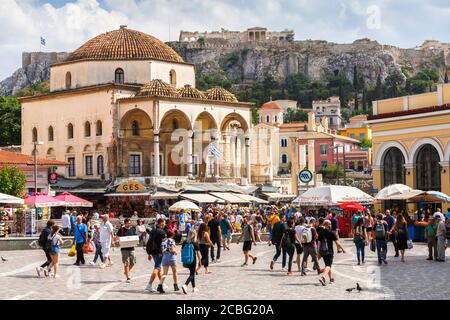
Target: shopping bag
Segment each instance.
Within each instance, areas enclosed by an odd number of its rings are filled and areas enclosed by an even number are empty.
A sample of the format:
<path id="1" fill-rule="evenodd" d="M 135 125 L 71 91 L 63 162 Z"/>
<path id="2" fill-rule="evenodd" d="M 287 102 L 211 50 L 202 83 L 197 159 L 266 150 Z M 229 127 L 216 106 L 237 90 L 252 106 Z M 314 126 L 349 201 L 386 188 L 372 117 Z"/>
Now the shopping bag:
<path id="1" fill-rule="evenodd" d="M 88 254 L 89 252 L 89 243 L 85 243 L 83 246 L 83 250 L 84 254 Z"/>
<path id="2" fill-rule="evenodd" d="M 376 250 L 375 240 L 372 239 L 370 243 L 370 250 L 373 252 L 377 251 Z"/>
<path id="3" fill-rule="evenodd" d="M 407 247 L 408 249 L 412 249 L 413 248 L 413 244 L 412 240 L 408 239 L 407 242 Z"/>
<path id="4" fill-rule="evenodd" d="M 76 246 L 74 245 L 73 244 L 71 248 L 68 252 L 68 256 L 70 257 L 74 257 L 76 254 Z"/>

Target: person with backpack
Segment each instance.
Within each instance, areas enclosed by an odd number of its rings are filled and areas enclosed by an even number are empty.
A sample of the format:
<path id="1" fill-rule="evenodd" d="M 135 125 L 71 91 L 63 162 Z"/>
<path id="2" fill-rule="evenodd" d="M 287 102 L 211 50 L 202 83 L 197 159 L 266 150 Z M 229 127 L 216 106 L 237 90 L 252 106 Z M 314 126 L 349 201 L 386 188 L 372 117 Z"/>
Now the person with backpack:
<path id="1" fill-rule="evenodd" d="M 121 249 L 122 260 L 124 267 L 124 274 L 126 278 L 126 282 L 129 283 L 131 282 L 131 272 L 136 262 L 135 247 L 126 247 Z M 131 218 L 126 218 L 124 221 L 124 225 L 119 229 L 117 233 L 117 237 L 137 236 L 136 228 L 132 226 Z"/>
<path id="2" fill-rule="evenodd" d="M 240 236 L 237 242 L 238 245 L 242 238 L 243 242 L 244 263 L 240 266 L 244 267 L 248 265 L 248 257 L 252 258 L 253 262 L 254 265 L 258 257 L 253 256 L 250 252 L 251 252 L 252 242 L 255 246 L 256 244 L 254 232 L 254 229 L 249 220 L 247 216 L 243 217 L 242 231 Z"/>
<path id="3" fill-rule="evenodd" d="M 234 232 L 232 224 L 231 224 L 229 219 L 228 214 L 222 214 L 222 220 L 220 221 L 220 225 L 222 236 L 222 244 L 224 248 L 224 250 L 230 250 L 230 243 L 232 239 L 232 233 Z"/>
<path id="4" fill-rule="evenodd" d="M 324 286 L 326 286 L 326 277 L 329 276 L 329 282 L 333 283 L 334 281 L 331 270 L 334 256 L 333 242 L 336 243 L 337 248 L 343 253 L 345 253 L 344 249 L 337 238 L 335 233 L 331 231 L 331 221 L 326 219 L 323 223 L 322 228 L 318 235 L 319 247 L 319 253 L 323 259 L 325 266 L 323 272 L 323 276 L 318 281 Z"/>
<path id="5" fill-rule="evenodd" d="M 396 221 L 394 215 L 396 212 L 397 211 L 393 211 L 391 215 L 391 213 L 390 210 L 386 210 L 385 215 L 384 221 L 386 221 L 388 230 L 392 230 Z M 388 236 L 388 240 L 390 240 L 393 244 L 395 252 L 395 257 L 399 257 L 399 252 L 397 244 L 396 234 L 394 233 L 390 233 L 389 231 Z"/>
<path id="6" fill-rule="evenodd" d="M 183 242 L 181 250 L 181 259 L 184 267 L 189 269 L 189 276 L 186 281 L 182 288 L 183 293 L 187 295 L 187 288 L 189 284 L 192 284 L 192 292 L 198 292 L 198 288 L 196 288 L 195 281 L 195 277 L 196 271 L 197 261 L 200 261 L 201 258 L 199 245 L 197 241 L 197 232 L 192 228 L 187 235 L 187 239 Z"/>
<path id="7" fill-rule="evenodd" d="M 307 264 L 308 257 L 311 256 L 314 264 L 314 268 L 319 274 L 321 273 L 320 268 L 318 262 L 317 254 L 316 241 L 318 239 L 318 235 L 316 229 L 312 226 L 315 222 L 315 218 L 310 218 L 310 224 L 306 225 L 306 226 L 302 231 L 300 239 L 303 250 L 303 255 L 301 272 L 301 276 L 307 276 L 305 271 Z"/>
<path id="8" fill-rule="evenodd" d="M 381 265 L 384 261 L 384 264 L 387 264 L 387 251 L 388 227 L 388 223 L 383 219 L 383 215 L 382 214 L 378 214 L 377 216 L 377 220 L 375 224 L 375 230 L 374 228 L 376 244 L 376 248 L 378 260 L 378 264 Z"/>
<path id="9" fill-rule="evenodd" d="M 163 254 L 162 263 L 163 273 L 160 280 L 160 284 L 158 285 L 157 290 L 160 293 L 165 293 L 163 286 L 165 280 L 168 274 L 169 268 L 170 267 L 172 271 L 174 284 L 174 291 L 179 291 L 178 283 L 177 278 L 177 262 L 176 257 L 177 255 L 175 239 L 175 233 L 173 230 L 169 230 L 168 236 L 164 240 L 162 243 L 162 250 Z"/>
<path id="10" fill-rule="evenodd" d="M 284 271 L 285 270 L 287 254 L 286 250 L 281 246 L 281 240 L 287 229 L 286 221 L 286 217 L 284 213 L 279 214 L 279 221 L 274 224 L 272 230 L 272 238 L 271 243 L 275 246 L 276 252 L 270 264 L 270 269 L 273 270 L 274 265 L 277 260 L 282 253 L 282 271 Z"/>
<path id="11" fill-rule="evenodd" d="M 301 272 L 301 254 L 303 253 L 302 240 L 302 235 L 303 231 L 306 227 L 305 223 L 305 219 L 301 216 L 297 219 L 297 224 L 294 229 L 296 233 L 297 237 L 297 241 L 295 242 L 296 252 L 297 252 L 296 263 L 298 267 L 298 271 Z"/>
<path id="12" fill-rule="evenodd" d="M 49 274 L 51 277 L 56 278 L 60 276 L 56 274 L 58 269 L 60 253 L 61 248 L 60 247 L 63 243 L 62 237 L 59 233 L 60 227 L 56 225 L 52 225 L 52 231 L 51 235 L 48 236 L 48 241 L 50 241 L 51 248 L 50 251 L 51 261 L 52 261 L 50 266 L 49 267 L 49 271 L 53 268 L 53 272 Z"/>
<path id="13" fill-rule="evenodd" d="M 208 223 L 208 228 L 210 232 L 210 238 L 212 245 L 210 249 L 211 258 L 211 262 L 214 263 L 219 261 L 220 260 L 221 248 L 222 237 L 222 233 L 220 225 L 220 216 L 218 213 L 214 213 L 212 218 L 211 219 Z M 214 250 L 214 246 L 217 245 L 217 255 L 215 258 Z"/>
<path id="14" fill-rule="evenodd" d="M 400 252 L 401 256 L 401 262 L 405 262 L 404 256 L 405 254 L 405 250 L 408 249 L 407 241 L 409 240 L 409 236 L 407 227 L 407 223 L 404 218 L 402 214 L 398 214 L 396 222 L 394 225 L 392 230 L 390 230 L 391 234 L 394 233 L 396 238 L 397 243 L 397 247 Z"/>
<path id="15" fill-rule="evenodd" d="M 428 258 L 425 260 L 433 260 L 433 255 L 435 260 L 437 259 L 437 226 L 438 226 L 434 218 L 434 216 L 430 216 L 429 219 L 429 223 L 425 228 L 425 235 L 427 239 L 428 251 Z"/>
<path id="16" fill-rule="evenodd" d="M 295 243 L 296 243 L 300 242 L 299 238 L 298 238 L 294 228 L 294 222 L 291 218 L 287 223 L 287 229 L 283 235 L 281 241 L 281 245 L 285 251 L 286 251 L 289 256 L 288 266 L 288 270 L 287 275 L 293 275 L 292 268 L 293 257 L 295 252 Z"/>
<path id="17" fill-rule="evenodd" d="M 36 267 L 36 270 L 38 277 L 41 277 L 41 272 L 43 272 L 45 276 L 48 276 L 49 268 L 52 262 L 52 259 L 50 254 L 51 252 L 51 243 L 48 239 L 52 232 L 52 228 L 55 224 L 56 223 L 52 220 L 48 220 L 47 223 L 46 228 L 42 230 L 38 240 L 38 245 L 41 247 L 45 254 L 47 260 L 39 267 Z"/>
<path id="18" fill-rule="evenodd" d="M 356 251 L 357 255 L 358 265 L 365 262 L 365 245 L 366 247 L 368 237 L 366 228 L 364 224 L 364 218 L 361 217 L 356 223 L 353 227 L 353 241 L 356 247 Z"/>
<path id="19" fill-rule="evenodd" d="M 145 290 L 152 293 L 158 292 L 152 285 L 156 277 L 161 278 L 162 251 L 162 243 L 166 236 L 166 232 L 164 231 L 165 223 L 165 219 L 160 217 L 157 221 L 156 227 L 151 230 L 147 243 L 146 247 L 146 251 L 148 255 L 148 259 L 150 262 L 153 258 L 154 263 L 154 267 L 147 286 Z"/>

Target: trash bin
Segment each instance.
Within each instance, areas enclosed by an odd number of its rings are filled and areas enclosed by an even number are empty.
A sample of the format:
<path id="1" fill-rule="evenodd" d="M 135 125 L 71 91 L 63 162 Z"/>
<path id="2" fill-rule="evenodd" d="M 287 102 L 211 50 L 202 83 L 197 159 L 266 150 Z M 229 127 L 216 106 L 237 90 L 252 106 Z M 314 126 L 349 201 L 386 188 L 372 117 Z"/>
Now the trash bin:
<path id="1" fill-rule="evenodd" d="M 424 242 L 425 242 L 425 238 L 424 233 L 425 228 L 422 226 L 414 226 L 414 233 L 415 237 L 414 237 L 413 241 Z"/>
<path id="2" fill-rule="evenodd" d="M 414 241 L 417 241 L 415 235 L 416 237 L 415 230 L 415 226 L 411 225 L 412 226 L 408 226 L 408 231 L 410 239 Z"/>

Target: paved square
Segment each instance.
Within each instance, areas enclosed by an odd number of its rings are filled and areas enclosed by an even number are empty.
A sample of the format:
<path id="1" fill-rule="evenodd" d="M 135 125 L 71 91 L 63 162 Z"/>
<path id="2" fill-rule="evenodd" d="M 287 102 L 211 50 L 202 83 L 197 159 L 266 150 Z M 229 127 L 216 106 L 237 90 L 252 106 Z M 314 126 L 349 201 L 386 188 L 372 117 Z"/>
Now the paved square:
<path id="1" fill-rule="evenodd" d="M 450 299 L 450 282 L 449 261 L 443 263 L 426 261 L 427 249 L 426 244 L 416 244 L 412 250 L 407 251 L 406 263 L 401 263 L 399 258 L 393 258 L 393 246 L 389 244 L 388 264 L 378 267 L 375 254 L 366 247 L 367 261 L 363 267 L 356 266 L 355 248 L 351 240 L 344 240 L 343 242 L 347 254 L 335 254 L 335 263 L 333 267 L 336 283 L 322 287 L 315 272 L 309 272 L 307 276 L 300 277 L 294 261 L 293 271 L 296 275 L 288 276 L 281 269 L 281 256 L 272 272 L 269 268 L 269 263 L 275 252 L 274 247 L 262 243 L 255 246 L 253 251 L 258 257 L 256 264 L 243 268 L 242 244 L 232 244 L 231 251 L 222 252 L 221 262 L 211 265 L 211 274 L 205 275 L 203 272 L 195 279 L 200 292 L 185 295 L 181 292 L 174 292 L 171 272 L 166 281 L 168 288 L 165 295 L 144 293 L 153 264 L 148 261 L 145 251 L 141 248 L 137 248 L 137 262 L 130 285 L 124 282 L 119 248 L 115 249 L 112 256 L 115 265 L 102 270 L 89 265 L 78 267 L 72 266 L 76 258 L 67 257 L 67 250 L 63 250 L 59 279 L 37 278 L 35 268 L 45 260 L 41 250 L 0 252 L 7 262 L 0 262 L 0 281 L 2 285 L 0 299 L 31 299 L 35 300 L 50 299 L 113 299 L 138 300 L 177 299 L 181 300 L 202 299 L 374 299 Z M 188 275 L 188 270 L 179 265 L 178 282 L 181 287 Z M 364 290 L 360 293 L 354 291 L 349 293 L 344 290 L 356 286 L 357 281 Z M 93 254 L 88 254 L 87 263 L 93 258 Z"/>

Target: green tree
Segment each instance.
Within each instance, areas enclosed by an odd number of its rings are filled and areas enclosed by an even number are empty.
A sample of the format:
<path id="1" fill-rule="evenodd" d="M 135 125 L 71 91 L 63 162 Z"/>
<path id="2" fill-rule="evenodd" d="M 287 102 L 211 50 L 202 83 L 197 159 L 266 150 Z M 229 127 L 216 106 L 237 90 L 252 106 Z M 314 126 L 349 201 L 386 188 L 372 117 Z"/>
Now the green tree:
<path id="1" fill-rule="evenodd" d="M 16 97 L 35 96 L 46 94 L 50 92 L 50 86 L 49 81 L 45 81 L 47 82 L 42 82 L 33 84 L 18 91 L 15 95 Z"/>
<path id="2" fill-rule="evenodd" d="M 21 143 L 21 106 L 19 101 L 14 97 L 4 97 L 0 96 L 0 146 L 12 145 Z"/>
<path id="3" fill-rule="evenodd" d="M 344 170 L 342 165 L 338 165 L 340 166 L 338 167 L 335 165 L 330 165 L 326 166 L 322 166 L 319 170 L 318 173 L 322 174 L 323 178 L 328 180 L 332 179 L 336 179 L 337 177 L 342 178 L 344 175 Z"/>
<path id="4" fill-rule="evenodd" d="M 6 166 L 0 169 L 0 192 L 3 193 L 14 196 L 19 197 L 24 190 L 25 190 L 26 180 L 25 174 L 19 170 L 15 167 Z"/>
<path id="5" fill-rule="evenodd" d="M 404 83 L 404 77 L 403 75 L 400 71 L 396 70 L 395 71 L 388 75 L 385 80 L 388 96 L 389 97 L 391 98 L 400 96 L 401 90 L 400 86 Z"/>
<path id="6" fill-rule="evenodd" d="M 372 140 L 365 138 L 360 141 L 359 146 L 362 148 L 372 148 Z"/>

